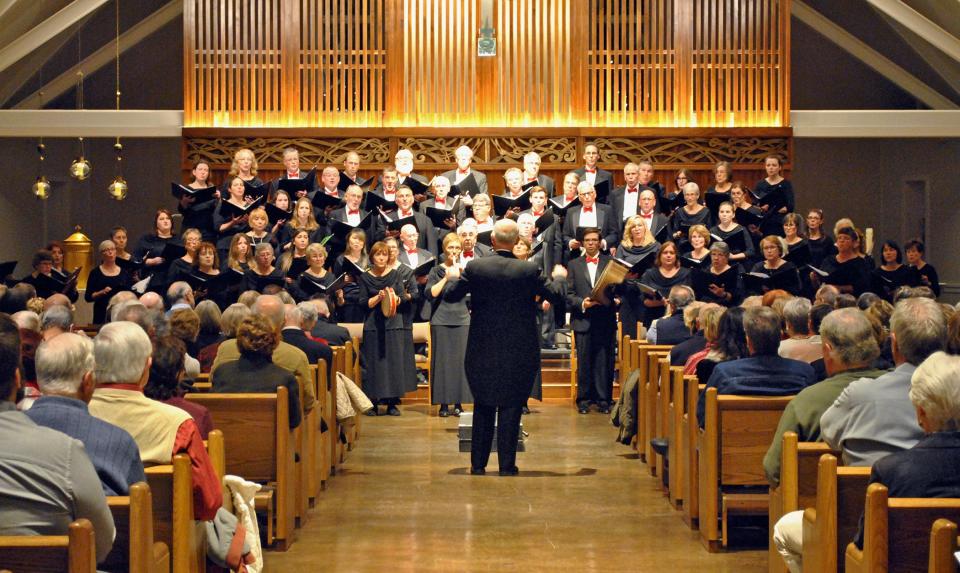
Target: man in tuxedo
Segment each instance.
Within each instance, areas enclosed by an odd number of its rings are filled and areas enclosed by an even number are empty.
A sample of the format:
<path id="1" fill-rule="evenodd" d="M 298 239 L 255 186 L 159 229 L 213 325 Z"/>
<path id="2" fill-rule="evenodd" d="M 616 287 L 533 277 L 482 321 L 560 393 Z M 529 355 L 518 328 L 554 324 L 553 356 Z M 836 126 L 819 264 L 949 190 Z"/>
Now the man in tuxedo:
<path id="1" fill-rule="evenodd" d="M 409 224 L 402 227 L 400 233 L 400 239 L 401 243 L 398 255 L 398 260 L 412 270 L 414 270 L 420 265 L 432 260 L 436 261 L 436 257 L 428 251 L 418 246 L 419 237 L 419 233 L 417 229 L 414 225 Z M 417 307 L 414 314 L 415 317 L 421 317 L 421 315 L 425 300 L 424 295 L 424 288 L 427 281 L 427 276 L 425 273 L 420 276 L 415 276 L 415 278 L 420 295 L 417 300 Z"/>
<path id="2" fill-rule="evenodd" d="M 284 149 L 282 154 L 284 167 L 284 173 L 278 178 L 270 182 L 270 197 L 274 197 L 279 186 L 279 181 L 283 179 L 305 179 L 310 174 L 301 172 L 299 152 L 295 147 L 290 146 Z M 295 202 L 298 198 L 305 196 L 312 199 L 315 189 L 305 189 L 297 192 L 296 196 L 291 197 L 291 203 Z M 314 186 L 316 185 L 316 181 L 314 181 Z"/>
<path id="3" fill-rule="evenodd" d="M 641 217 L 648 230 L 655 239 L 659 242 L 665 241 L 667 236 L 669 219 L 656 209 L 657 196 L 652 189 L 647 188 L 640 191 L 638 209 L 637 215 Z"/>
<path id="4" fill-rule="evenodd" d="M 605 251 L 610 248 L 614 248 L 618 243 L 618 232 L 614 221 L 615 217 L 610 206 L 596 203 L 596 192 L 592 184 L 582 180 L 577 189 L 581 205 L 569 210 L 564 222 L 563 233 L 563 244 L 571 251 L 579 250 L 582 246 L 577 237 L 577 228 L 587 227 L 600 229 L 602 235 L 601 242 L 601 249 Z"/>
<path id="5" fill-rule="evenodd" d="M 471 168 L 471 164 L 474 153 L 472 149 L 468 146 L 464 145 L 455 150 L 455 157 L 458 168 L 447 171 L 442 174 L 451 184 L 459 185 L 463 183 L 465 179 L 472 178 L 475 184 L 477 189 L 476 193 L 488 194 L 488 185 L 486 175 Z"/>
<path id="6" fill-rule="evenodd" d="M 414 168 L 414 157 L 412 152 L 407 149 L 400 149 L 395 156 L 395 166 L 397 174 L 397 185 L 410 185 L 406 180 L 413 179 L 424 185 L 428 185 L 428 180 L 424 177 L 413 172 Z M 424 194 L 418 193 L 413 197 L 417 203 L 424 201 L 428 197 Z"/>
<path id="7" fill-rule="evenodd" d="M 448 196 L 451 189 L 450 180 L 445 176 L 437 176 L 432 180 L 431 185 L 435 195 L 421 204 L 421 212 L 425 213 L 427 208 L 445 209 L 451 211 L 449 218 L 444 221 L 449 225 L 445 227 L 435 227 L 438 235 L 438 240 L 441 244 L 446 235 L 456 230 L 457 226 L 465 218 L 465 210 L 463 202 L 456 197 L 452 198 Z"/>
<path id="8" fill-rule="evenodd" d="M 607 185 L 612 185 L 613 178 L 610 172 L 598 167 L 598 163 L 600 156 L 599 149 L 597 145 L 593 143 L 589 143 L 585 146 L 583 158 L 585 165 L 575 171 L 580 178 L 581 183 L 587 182 L 596 188 L 604 181 L 608 182 Z"/>
<path id="9" fill-rule="evenodd" d="M 346 248 L 345 237 L 336 236 L 334 221 L 338 221 L 357 228 L 369 213 L 361 207 L 363 196 L 363 191 L 359 186 L 351 185 L 344 191 L 343 200 L 343 207 L 331 211 L 327 221 L 326 235 L 333 235 L 328 246 L 330 253 L 328 259 L 332 260 Z M 375 215 L 370 218 L 369 223 L 364 225 L 364 230 L 368 238 L 368 244 L 372 244 L 383 237 L 384 230 L 378 223 L 380 218 Z"/>
<path id="10" fill-rule="evenodd" d="M 340 179 L 339 171 L 333 166 L 326 166 L 321 173 L 320 183 L 312 195 L 321 193 L 331 198 L 340 200 L 344 197 L 338 186 Z M 314 210 L 316 220 L 320 225 L 325 226 L 330 213 L 339 207 L 339 203 L 332 204 L 323 209 L 316 206 Z"/>
<path id="11" fill-rule="evenodd" d="M 641 160 L 638 164 L 638 172 L 639 170 L 638 182 L 641 187 L 648 187 L 654 190 L 657 197 L 665 195 L 665 189 L 662 184 L 655 180 L 654 179 L 655 170 L 653 164 L 647 160 Z"/>
<path id="12" fill-rule="evenodd" d="M 511 250 L 518 240 L 518 229 L 515 222 L 505 219 L 495 223 L 491 239 L 497 255 L 472 260 L 461 273 L 455 265 L 447 271 L 449 278 L 457 278 L 453 293 L 471 296 L 472 316 L 469 329 L 465 366 L 468 383 L 475 400 L 471 454 L 471 474 L 483 474 L 489 458 L 496 419 L 499 472 L 501 476 L 517 475 L 519 471 L 515 463 L 522 408 L 530 394 L 540 363 L 539 336 L 536 323 L 539 297 L 555 299 L 563 293 L 566 271 L 558 265 L 553 272 L 554 282 L 549 283 L 534 265 L 515 258 Z"/>
<path id="13" fill-rule="evenodd" d="M 338 187 L 341 192 L 346 190 L 348 186 L 355 184 L 359 184 L 361 180 L 359 176 L 360 158 L 357 153 L 351 151 L 346 154 L 343 165 L 343 169 L 339 174 Z"/>
<path id="14" fill-rule="evenodd" d="M 466 218 L 458 228 L 458 235 L 461 241 L 462 250 L 459 256 L 458 265 L 461 269 L 472 260 L 493 254 L 491 248 L 477 242 L 477 228 L 475 220 L 471 218 Z"/>
<path id="15" fill-rule="evenodd" d="M 438 248 L 436 233 L 431 220 L 425 215 L 413 209 L 414 198 L 412 190 L 406 186 L 399 186 L 396 195 L 397 210 L 387 216 L 390 222 L 412 217 L 419 235 L 418 246 L 430 252 L 433 257 L 437 256 Z M 386 235 L 396 237 L 400 235 L 399 231 L 388 231 Z"/>
<path id="16" fill-rule="evenodd" d="M 396 194 L 398 187 L 398 173 L 395 167 L 388 167 L 384 168 L 381 174 L 380 182 L 377 186 L 371 193 L 375 194 L 387 201 L 396 202 Z M 384 211 L 388 212 L 392 210 L 384 208 Z"/>
<path id="17" fill-rule="evenodd" d="M 539 174 L 541 163 L 541 158 L 538 153 L 531 151 L 526 154 L 523 159 L 523 186 L 525 187 L 532 183 L 542 187 L 546 190 L 548 198 L 554 196 L 555 184 L 553 179 L 547 175 Z"/>
<path id="18" fill-rule="evenodd" d="M 568 266 L 568 285 L 566 297 L 567 307 L 571 314 L 571 324 L 575 339 L 577 359 L 577 408 L 582 415 L 588 413 L 591 404 L 596 404 L 601 414 L 609 413 L 612 395 L 616 330 L 617 330 L 616 303 L 608 306 L 590 296 L 604 269 L 610 262 L 610 257 L 600 251 L 601 241 L 600 229 L 588 228 L 583 233 L 583 246 L 586 256 L 573 259 Z M 612 292 L 607 295 L 612 299 Z"/>
<path id="19" fill-rule="evenodd" d="M 639 166 L 634 163 L 629 163 L 624 166 L 623 171 L 625 181 L 625 185 L 617 187 L 611 194 L 610 200 L 610 204 L 622 228 L 624 221 L 638 212 L 639 206 L 639 197 L 641 189 L 639 182 Z"/>

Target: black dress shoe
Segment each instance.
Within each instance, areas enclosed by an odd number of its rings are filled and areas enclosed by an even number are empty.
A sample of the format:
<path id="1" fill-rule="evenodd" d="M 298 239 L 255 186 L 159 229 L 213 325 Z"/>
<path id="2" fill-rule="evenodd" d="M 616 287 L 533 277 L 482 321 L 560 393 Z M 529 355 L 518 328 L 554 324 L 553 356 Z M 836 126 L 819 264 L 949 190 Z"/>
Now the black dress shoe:
<path id="1" fill-rule="evenodd" d="M 367 416 L 372 416 L 374 417 L 379 415 L 378 410 L 379 409 L 375 406 L 365 412 L 366 417 Z"/>
<path id="2" fill-rule="evenodd" d="M 599 409 L 599 413 L 604 414 L 610 414 L 611 410 L 609 406 L 601 406 Z"/>
<path id="3" fill-rule="evenodd" d="M 438 415 L 440 417 L 447 417 L 451 414 L 450 413 L 447 406 L 446 405 L 442 405 L 439 410 Z"/>
<path id="4" fill-rule="evenodd" d="M 391 416 L 400 416 L 401 414 L 400 410 L 395 406 L 389 406 L 386 413 Z"/>
<path id="5" fill-rule="evenodd" d="M 589 406 L 589 402 L 583 402 L 579 404 L 578 405 L 578 412 L 581 414 L 588 414 L 590 405 Z"/>
<path id="6" fill-rule="evenodd" d="M 499 476 L 517 476 L 519 473 L 519 469 L 516 465 L 511 468 L 507 469 L 499 469 Z"/>
<path id="7" fill-rule="evenodd" d="M 485 468 L 481 467 L 471 467 L 470 470 L 470 474 L 473 475 L 485 475 Z"/>
<path id="8" fill-rule="evenodd" d="M 452 414 L 453 416 L 458 417 L 463 413 L 463 409 L 462 406 L 457 406 L 453 409 Z"/>
<path id="9" fill-rule="evenodd" d="M 524 405 L 522 408 L 522 415 L 525 415 L 530 414 L 530 410 L 528 406 Z"/>

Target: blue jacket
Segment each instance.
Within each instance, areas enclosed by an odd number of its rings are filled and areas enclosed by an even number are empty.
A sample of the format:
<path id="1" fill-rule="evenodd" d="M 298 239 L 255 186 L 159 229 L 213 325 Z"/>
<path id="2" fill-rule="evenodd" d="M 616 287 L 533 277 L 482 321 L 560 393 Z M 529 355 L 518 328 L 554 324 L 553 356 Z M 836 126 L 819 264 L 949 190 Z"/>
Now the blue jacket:
<path id="1" fill-rule="evenodd" d="M 782 396 L 796 394 L 816 381 L 814 370 L 809 364 L 796 360 L 783 358 L 776 355 L 761 355 L 720 363 L 716 365 L 703 393 L 699 397 L 697 407 L 698 424 L 702 428 L 704 424 L 705 397 L 706 389 L 713 387 L 717 388 L 719 394 L 766 396 Z"/>
<path id="2" fill-rule="evenodd" d="M 137 445 L 129 433 L 118 427 L 93 416 L 89 412 L 86 404 L 78 399 L 56 396 L 41 396 L 25 414 L 37 425 L 54 429 L 82 442 L 102 484 L 104 494 L 110 496 L 123 496 L 129 494 L 129 486 L 140 481 L 146 481 L 144 470 Z"/>

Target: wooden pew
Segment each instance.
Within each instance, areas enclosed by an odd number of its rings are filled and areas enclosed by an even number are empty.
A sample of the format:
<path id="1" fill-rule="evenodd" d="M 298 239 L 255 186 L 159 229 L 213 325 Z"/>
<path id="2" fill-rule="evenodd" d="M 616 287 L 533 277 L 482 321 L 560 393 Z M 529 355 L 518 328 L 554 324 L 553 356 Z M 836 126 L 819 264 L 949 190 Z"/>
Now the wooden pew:
<path id="1" fill-rule="evenodd" d="M 96 550 L 93 525 L 88 519 L 79 519 L 69 525 L 67 535 L 47 536 L 24 535 L 20 536 L 0 536 L 0 567 L 19 573 L 23 572 L 38 573 L 96 573 Z"/>
<path id="2" fill-rule="evenodd" d="M 617 339 L 619 343 L 618 350 L 618 374 L 619 372 L 618 382 L 621 390 L 634 367 L 632 360 L 633 354 L 631 350 L 632 339 L 629 335 L 625 335 Z M 621 329 L 622 325 L 618 324 Z"/>
<path id="3" fill-rule="evenodd" d="M 120 572 L 125 571 L 151 573 L 170 573 L 170 555 L 169 548 L 165 543 L 154 540 L 154 527 L 152 502 L 152 496 L 148 483 L 141 482 L 132 485 L 128 496 L 107 496 L 107 502 L 115 521 L 116 535 L 112 550 L 103 563 L 99 565 L 99 570 Z"/>
<path id="4" fill-rule="evenodd" d="M 659 367 L 659 360 L 664 357 L 669 357 L 669 347 L 662 345 L 647 345 L 640 348 L 640 360 L 646 365 L 641 367 L 640 388 L 638 392 L 638 431 L 639 446 L 651 475 L 657 475 L 656 459 L 650 443 L 651 438 L 656 437 L 657 409 L 657 403 L 656 398 L 659 391 L 660 376 Z M 639 427 L 643 428 L 641 433 Z"/>
<path id="5" fill-rule="evenodd" d="M 658 350 L 663 350 L 668 347 L 651 345 L 642 340 L 632 342 L 633 356 L 630 360 L 639 371 L 638 386 L 637 407 L 638 426 L 637 431 L 637 447 L 640 460 L 644 462 L 649 463 L 647 456 L 650 438 L 647 432 L 646 394 L 650 368 L 649 353 Z"/>
<path id="6" fill-rule="evenodd" d="M 206 541 L 204 524 L 194 521 L 194 508 L 193 487 L 190 458 L 185 454 L 177 454 L 173 459 L 171 465 L 152 466 L 145 469 L 147 480 L 153 499 L 153 523 L 154 539 L 166 545 L 169 549 L 172 573 L 198 573 L 205 571 L 206 555 Z"/>
<path id="7" fill-rule="evenodd" d="M 316 431 L 312 432 L 308 446 L 313 453 L 314 463 L 309 473 L 308 488 L 310 492 L 311 505 L 315 504 L 316 499 L 319 495 L 321 490 L 325 489 L 330 476 L 330 443 L 333 425 L 328 421 L 328 414 L 330 410 L 330 394 L 328 388 L 328 375 L 329 369 L 325 361 L 321 361 L 317 366 L 311 366 L 317 396 L 324 395 L 322 406 L 318 405 L 316 415 Z M 322 432 L 320 426 L 321 420 L 327 425 L 328 431 Z"/>
<path id="8" fill-rule="evenodd" d="M 186 398 L 207 407 L 224 436 L 226 445 L 226 471 L 252 481 L 273 485 L 273 520 L 268 520 L 268 541 L 272 533 L 280 550 L 287 550 L 294 540 L 295 490 L 294 444 L 293 433 L 289 428 L 289 416 L 287 391 L 286 387 L 277 387 L 277 394 L 188 394 Z"/>
<path id="9" fill-rule="evenodd" d="M 785 573 L 787 569 L 782 557 L 776 549 L 773 539 L 774 526 L 781 517 L 787 513 L 815 506 L 819 458 L 825 454 L 840 455 L 823 442 L 799 442 L 796 432 L 786 432 L 782 437 L 780 480 L 779 486 L 770 488 L 770 504 L 768 512 L 768 551 L 769 573 Z"/>
<path id="10" fill-rule="evenodd" d="M 655 425 L 653 438 L 669 438 L 669 404 L 671 400 L 671 391 L 673 382 L 669 354 L 665 356 L 660 356 L 657 361 L 657 385 L 653 392 L 654 402 Z M 654 454 L 655 475 L 663 477 L 665 471 L 665 461 L 660 454 Z"/>
<path id="11" fill-rule="evenodd" d="M 957 526 L 954 522 L 946 519 L 937 519 L 932 526 L 930 536 L 930 546 L 928 564 L 928 573 L 957 573 L 957 563 L 954 555 L 958 549 Z"/>
<path id="12" fill-rule="evenodd" d="M 870 474 L 870 467 L 837 466 L 837 457 L 830 454 L 821 455 L 818 465 L 816 499 L 812 507 L 804 508 L 803 521 L 803 568 L 805 572 L 832 573 L 838 570 L 838 563 L 843 563 L 843 549 L 847 541 L 853 538 L 856 532 L 859 518 L 863 510 L 866 489 Z"/>
<path id="13" fill-rule="evenodd" d="M 700 384 L 696 375 L 690 375 L 683 378 L 685 406 L 682 423 L 685 430 L 684 436 L 685 440 L 684 449 L 686 457 L 686 471 L 682 478 L 683 497 L 684 501 L 682 506 L 684 522 L 692 529 L 697 529 L 699 525 L 699 454 L 698 449 L 700 432 L 696 414 L 696 409 L 699 395 L 703 390 L 705 386 Z"/>
<path id="14" fill-rule="evenodd" d="M 894 571 L 908 573 L 925 571 L 929 563 L 928 541 L 932 525 L 939 517 L 955 521 L 960 520 L 960 498 L 888 498 L 888 489 L 881 484 L 873 483 L 867 489 L 865 507 L 864 532 L 864 547 L 860 551 L 852 541 L 846 547 L 845 560 L 847 573 Z"/>
<path id="15" fill-rule="evenodd" d="M 673 506 L 678 509 L 686 502 L 684 482 L 688 479 L 689 470 L 687 449 L 688 441 L 687 433 L 688 429 L 684 424 L 684 413 L 687 406 L 685 380 L 682 367 L 670 367 L 670 399 L 667 410 L 667 433 L 669 441 L 668 460 L 669 473 L 668 492 L 669 498 Z"/>
<path id="16" fill-rule="evenodd" d="M 718 396 L 716 388 L 707 388 L 706 394 L 705 424 L 699 440 L 699 527 L 701 540 L 710 552 L 729 545 L 728 518 L 730 514 L 767 514 L 769 498 L 768 492 L 742 493 L 731 490 L 745 486 L 766 486 L 767 482 L 762 463 L 776 430 L 781 414 L 793 396 L 763 397 L 726 395 Z"/>

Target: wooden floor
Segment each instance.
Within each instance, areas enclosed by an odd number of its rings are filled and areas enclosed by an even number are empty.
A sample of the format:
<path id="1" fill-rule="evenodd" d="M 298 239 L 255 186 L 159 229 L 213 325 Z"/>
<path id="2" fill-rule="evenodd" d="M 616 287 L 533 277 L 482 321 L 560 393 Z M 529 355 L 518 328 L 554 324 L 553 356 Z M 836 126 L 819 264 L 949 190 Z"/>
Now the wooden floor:
<path id="1" fill-rule="evenodd" d="M 708 554 L 665 499 L 630 449 L 614 442 L 615 432 L 604 414 L 579 415 L 569 402 L 533 405 L 534 413 L 523 418 L 528 437 L 527 452 L 518 454 L 519 477 L 497 477 L 495 453 L 485 476 L 469 476 L 469 454 L 458 453 L 457 419 L 428 416 L 426 406 L 406 406 L 401 417 L 364 418 L 363 437 L 319 500 L 289 553 L 266 552 L 267 572 L 348 571 L 478 571 L 501 570 L 532 571 L 564 569 L 570 571 L 765 571 L 767 553 L 761 549 Z"/>

